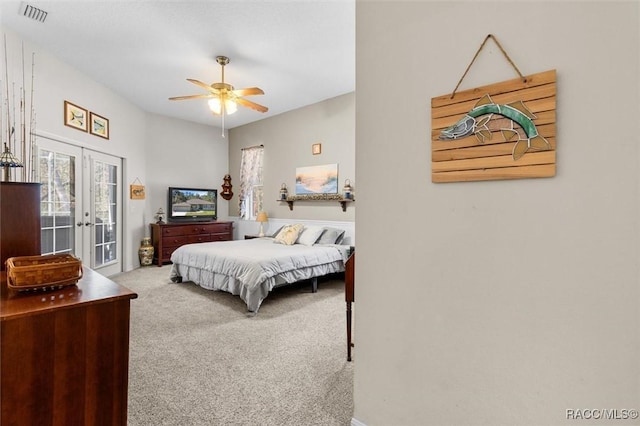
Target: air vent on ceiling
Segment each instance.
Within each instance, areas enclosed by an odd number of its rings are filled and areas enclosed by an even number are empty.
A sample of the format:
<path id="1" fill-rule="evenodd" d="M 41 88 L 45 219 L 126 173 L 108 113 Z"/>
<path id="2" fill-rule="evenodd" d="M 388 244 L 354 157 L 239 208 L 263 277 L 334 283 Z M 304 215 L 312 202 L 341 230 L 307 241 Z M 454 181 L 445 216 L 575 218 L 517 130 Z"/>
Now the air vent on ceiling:
<path id="1" fill-rule="evenodd" d="M 48 12 L 23 2 L 22 2 L 20 6 L 20 14 L 28 18 L 44 23 L 45 20 L 48 14 Z"/>

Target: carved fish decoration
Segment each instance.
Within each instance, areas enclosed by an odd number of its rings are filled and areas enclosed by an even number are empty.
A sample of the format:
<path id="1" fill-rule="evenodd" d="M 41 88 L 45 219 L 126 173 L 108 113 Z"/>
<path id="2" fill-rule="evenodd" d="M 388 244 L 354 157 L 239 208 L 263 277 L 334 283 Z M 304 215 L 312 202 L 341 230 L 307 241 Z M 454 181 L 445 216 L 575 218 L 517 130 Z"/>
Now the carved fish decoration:
<path id="1" fill-rule="evenodd" d="M 538 131 L 533 121 L 536 117 L 521 101 L 513 102 L 509 104 L 495 104 L 487 93 L 473 107 L 463 118 L 453 125 L 441 131 L 439 140 L 456 140 L 474 134 L 481 144 L 492 138 L 492 133 L 487 124 L 495 114 L 508 118 L 511 124 L 510 128 L 500 129 L 505 141 L 509 141 L 518 138 L 514 146 L 512 154 L 513 159 L 517 160 L 530 150 L 537 151 L 551 150 L 551 146 L 545 138 L 539 135 Z M 514 123 L 519 124 L 527 138 L 523 138 L 514 128 Z"/>

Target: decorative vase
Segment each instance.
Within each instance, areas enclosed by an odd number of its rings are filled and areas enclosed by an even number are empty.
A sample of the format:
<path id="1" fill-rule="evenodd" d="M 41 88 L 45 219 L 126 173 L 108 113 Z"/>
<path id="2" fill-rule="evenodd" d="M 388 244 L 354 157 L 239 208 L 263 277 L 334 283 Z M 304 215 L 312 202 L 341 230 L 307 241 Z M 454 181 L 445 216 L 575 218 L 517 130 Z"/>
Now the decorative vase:
<path id="1" fill-rule="evenodd" d="M 139 255 L 140 265 L 143 266 L 147 266 L 151 265 L 153 260 L 154 248 L 151 242 L 151 237 L 144 237 L 142 240 L 141 245 L 138 251 Z"/>

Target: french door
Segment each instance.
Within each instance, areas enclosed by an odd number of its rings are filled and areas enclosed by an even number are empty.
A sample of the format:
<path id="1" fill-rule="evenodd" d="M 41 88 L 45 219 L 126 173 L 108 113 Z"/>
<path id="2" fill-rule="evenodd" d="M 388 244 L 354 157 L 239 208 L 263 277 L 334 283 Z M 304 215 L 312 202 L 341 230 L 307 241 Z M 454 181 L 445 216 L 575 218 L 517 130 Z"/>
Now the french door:
<path id="1" fill-rule="evenodd" d="M 38 172 L 41 185 L 41 238 L 42 254 L 70 253 L 81 259 L 83 264 L 88 266 L 106 276 L 110 276 L 122 271 L 122 198 L 121 159 L 98 152 L 45 138 L 38 138 Z"/>

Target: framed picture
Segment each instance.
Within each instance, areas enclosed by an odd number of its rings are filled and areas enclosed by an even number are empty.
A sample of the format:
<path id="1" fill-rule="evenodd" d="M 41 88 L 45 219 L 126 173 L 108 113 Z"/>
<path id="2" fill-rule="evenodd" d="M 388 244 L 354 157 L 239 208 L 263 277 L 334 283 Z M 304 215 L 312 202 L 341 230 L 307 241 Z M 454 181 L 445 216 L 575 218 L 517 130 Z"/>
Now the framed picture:
<path id="1" fill-rule="evenodd" d="M 312 154 L 315 155 L 321 154 L 321 144 L 319 143 L 317 143 L 312 145 Z"/>
<path id="2" fill-rule="evenodd" d="M 109 140 L 109 120 L 90 111 L 89 129 L 90 133 L 94 135 L 102 137 Z"/>
<path id="3" fill-rule="evenodd" d="M 87 110 L 65 100 L 64 103 L 64 125 L 86 132 L 88 131 L 88 114 Z"/>
<path id="4" fill-rule="evenodd" d="M 130 199 L 135 200 L 140 200 L 145 199 L 145 186 L 143 185 L 137 185 L 133 184 L 131 185 L 130 186 Z"/>
<path id="5" fill-rule="evenodd" d="M 311 194 L 337 194 L 338 190 L 338 164 L 328 164 L 324 165 L 303 167 L 296 168 L 296 195 Z"/>

